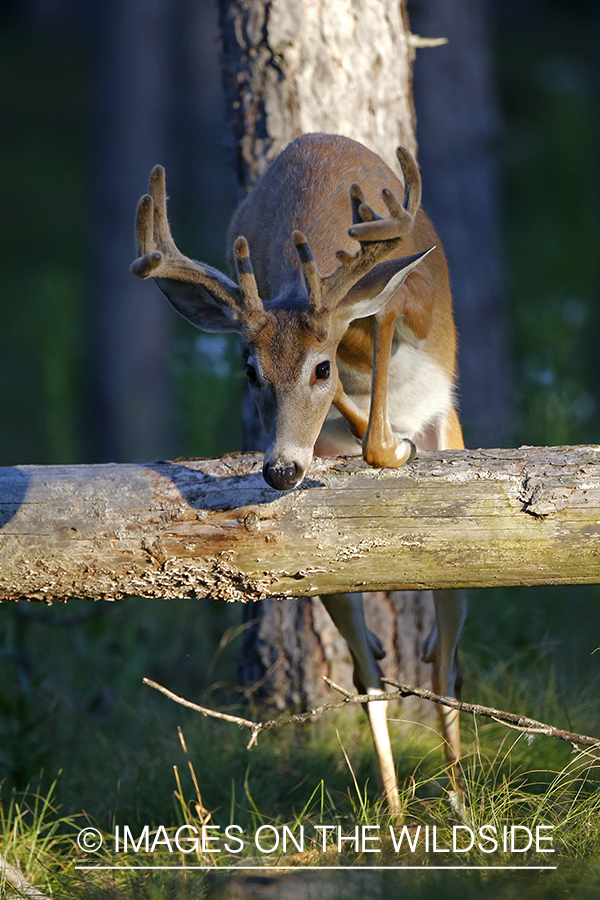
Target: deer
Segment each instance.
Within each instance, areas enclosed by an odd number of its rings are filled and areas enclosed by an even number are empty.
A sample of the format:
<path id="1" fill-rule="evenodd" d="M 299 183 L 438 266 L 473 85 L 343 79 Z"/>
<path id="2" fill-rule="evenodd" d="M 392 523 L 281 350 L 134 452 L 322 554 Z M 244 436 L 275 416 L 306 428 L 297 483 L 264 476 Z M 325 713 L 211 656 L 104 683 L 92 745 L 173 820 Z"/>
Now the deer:
<path id="1" fill-rule="evenodd" d="M 277 492 L 293 490 L 304 480 L 314 456 L 362 455 L 370 466 L 396 468 L 412 461 L 416 452 L 465 447 L 455 402 L 456 338 L 447 263 L 439 239 L 421 206 L 421 179 L 416 160 L 406 148 L 396 149 L 402 180 L 377 154 L 348 137 L 318 133 L 299 136 L 277 157 L 233 215 L 227 239 L 231 278 L 214 268 L 184 256 L 175 245 L 167 220 L 165 170 L 159 165 L 151 172 L 149 190 L 139 201 L 136 224 L 137 253 L 130 270 L 139 278 L 152 278 L 174 309 L 195 326 L 207 332 L 234 332 L 242 337 L 245 371 L 266 437 L 262 477 Z M 320 598 L 352 653 L 354 685 L 361 695 L 381 695 L 381 642 L 366 626 L 362 594 L 337 593 Z M 464 593 L 438 590 L 434 595 L 436 622 L 424 648 L 424 660 L 433 662 L 433 686 L 436 693 L 455 697 L 459 688 L 457 644 L 465 616 Z M 399 814 L 400 800 L 387 719 L 386 699 L 365 703 L 379 766 L 384 797 L 392 813 Z M 457 711 L 441 706 L 441 724 L 449 773 L 456 773 L 461 750 Z"/>

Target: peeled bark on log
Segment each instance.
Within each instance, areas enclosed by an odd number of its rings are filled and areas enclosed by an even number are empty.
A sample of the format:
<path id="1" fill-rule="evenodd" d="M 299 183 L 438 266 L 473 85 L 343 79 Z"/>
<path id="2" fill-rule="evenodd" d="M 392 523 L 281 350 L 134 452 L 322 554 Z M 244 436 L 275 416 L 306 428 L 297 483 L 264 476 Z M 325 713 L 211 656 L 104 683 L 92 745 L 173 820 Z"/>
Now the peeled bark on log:
<path id="1" fill-rule="evenodd" d="M 301 488 L 282 494 L 269 489 L 262 479 L 260 454 L 241 454 L 213 460 L 162 462 L 145 465 L 29 466 L 0 469 L 0 600 L 66 600 L 72 597 L 115 599 L 130 595 L 167 598 L 184 597 L 239 601 L 329 593 L 341 590 L 421 589 L 600 582 L 600 447 L 428 452 L 401 470 L 371 469 L 357 459 L 316 460 Z"/>

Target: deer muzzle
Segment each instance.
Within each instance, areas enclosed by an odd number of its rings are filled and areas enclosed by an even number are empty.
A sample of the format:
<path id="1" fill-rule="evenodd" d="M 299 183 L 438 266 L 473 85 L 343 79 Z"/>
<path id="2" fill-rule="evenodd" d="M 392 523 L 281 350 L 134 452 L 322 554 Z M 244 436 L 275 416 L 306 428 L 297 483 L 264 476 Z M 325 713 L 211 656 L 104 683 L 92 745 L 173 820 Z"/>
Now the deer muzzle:
<path id="1" fill-rule="evenodd" d="M 282 491 L 291 489 L 295 487 L 301 482 L 305 475 L 306 469 L 297 462 L 290 462 L 280 459 L 271 460 L 265 459 L 263 467 L 263 476 L 267 484 L 274 489 Z"/>

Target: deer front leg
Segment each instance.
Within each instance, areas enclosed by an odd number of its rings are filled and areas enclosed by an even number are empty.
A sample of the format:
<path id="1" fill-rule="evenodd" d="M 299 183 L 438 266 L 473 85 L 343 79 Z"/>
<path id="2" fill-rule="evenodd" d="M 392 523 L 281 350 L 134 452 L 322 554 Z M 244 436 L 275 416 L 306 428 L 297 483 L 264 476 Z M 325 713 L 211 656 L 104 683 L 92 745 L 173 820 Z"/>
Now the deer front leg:
<path id="1" fill-rule="evenodd" d="M 393 310 L 376 319 L 374 341 L 374 352 L 371 399 L 368 427 L 363 440 L 363 457 L 369 465 L 380 467 L 399 467 L 412 460 L 416 452 L 413 442 L 406 438 L 399 439 L 393 432 L 389 423 L 388 406 L 388 385 L 389 365 L 397 313 Z"/>
<path id="2" fill-rule="evenodd" d="M 381 683 L 381 672 L 376 659 L 384 655 L 376 637 L 366 626 L 362 594 L 341 594 L 322 595 L 321 600 L 339 631 L 348 644 L 354 663 L 354 683 L 359 693 L 378 694 L 384 692 Z M 397 780 L 387 722 L 387 701 L 374 701 L 365 705 L 370 725 L 382 780 L 385 799 L 394 815 L 400 814 L 400 805 Z"/>
<path id="3" fill-rule="evenodd" d="M 348 423 L 352 432 L 358 439 L 362 440 L 367 430 L 369 418 L 367 412 L 356 405 L 345 392 L 341 381 L 338 377 L 337 389 L 332 404 L 344 417 Z"/>

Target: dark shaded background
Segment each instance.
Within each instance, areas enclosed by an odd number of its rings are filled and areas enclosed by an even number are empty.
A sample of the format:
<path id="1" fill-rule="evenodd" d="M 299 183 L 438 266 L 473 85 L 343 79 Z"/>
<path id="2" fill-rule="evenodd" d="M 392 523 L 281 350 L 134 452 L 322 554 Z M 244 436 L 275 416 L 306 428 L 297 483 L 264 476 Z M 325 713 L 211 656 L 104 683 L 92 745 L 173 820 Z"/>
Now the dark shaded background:
<path id="1" fill-rule="evenodd" d="M 229 169 L 230 148 L 219 78 L 216 12 L 211 1 L 108 0 L 93 11 L 78 0 L 34 0 L 3 4 L 1 16 L 2 209 L 3 325 L 0 335 L 0 464 L 143 460 L 177 454 L 216 454 L 239 447 L 240 367 L 221 337 L 207 338 L 173 316 L 159 293 L 129 276 L 128 265 L 133 255 L 132 210 L 157 159 L 167 164 L 174 230 L 182 247 L 196 257 L 224 268 L 224 233 L 237 198 Z M 489 243 L 500 242 L 502 270 L 495 274 L 497 301 L 482 312 L 486 319 L 502 316 L 507 346 L 507 369 L 492 373 L 497 385 L 509 380 L 510 391 L 482 428 L 469 396 L 483 391 L 483 372 L 472 372 L 466 352 L 461 359 L 462 418 L 475 443 L 488 444 L 501 417 L 504 442 L 552 443 L 596 441 L 598 434 L 598 369 L 595 356 L 597 272 L 597 73 L 598 17 L 593 0 L 557 0 L 471 4 L 489 10 L 489 27 L 483 35 L 467 0 L 409 0 L 413 30 L 427 34 L 436 29 L 472 50 L 473 64 L 458 70 L 447 47 L 418 51 L 415 91 L 425 205 L 440 231 L 454 270 L 457 316 L 465 345 L 471 328 L 483 330 L 470 299 L 498 258 L 481 271 L 482 248 L 467 242 L 459 224 L 461 198 L 480 173 L 460 170 L 460 144 L 466 127 L 480 135 L 481 152 L 500 175 L 486 215 L 497 224 L 481 223 Z M 477 102 L 488 110 L 474 123 L 459 105 L 473 100 L 468 74 L 491 73 Z M 471 286 L 455 285 L 461 265 L 474 272 Z"/>
<path id="2" fill-rule="evenodd" d="M 234 340 L 201 334 L 173 314 L 158 291 L 131 277 L 134 209 L 154 162 L 166 164 L 174 232 L 183 251 L 223 269 L 225 228 L 236 201 L 219 76 L 216 10 L 208 0 L 109 0 L 93 5 L 77 0 L 32 0 L 2 4 L 0 17 L 0 253 L 2 257 L 0 351 L 0 465 L 148 460 L 182 455 L 215 455 L 241 448 L 241 368 Z M 490 371 L 472 370 L 465 348 L 477 342 L 482 326 L 468 306 L 486 272 L 479 275 L 484 251 L 465 240 L 451 216 L 460 200 L 459 180 L 442 169 L 453 148 L 453 126 L 443 94 L 453 79 L 452 64 L 444 71 L 444 48 L 419 51 L 415 87 L 425 204 L 451 256 L 451 267 L 473 273 L 470 286 L 456 291 L 457 318 L 463 335 L 461 365 L 464 428 L 470 445 L 585 443 L 600 442 L 598 270 L 598 7 L 592 0 L 475 0 L 491 14 L 485 40 L 478 38 L 479 63 L 490 73 L 488 116 L 480 132 L 497 179 L 488 213 L 498 252 L 492 259 L 498 304 L 479 311 L 501 336 L 503 363 Z M 193 698 L 235 680 L 239 611 L 217 605 L 130 600 L 119 605 L 72 603 L 66 609 L 23 606 L 0 609 L 1 718 L 0 775 L 6 789 L 29 785 L 43 769 L 48 779 L 64 766 L 62 797 L 67 807 L 110 815 L 120 795 L 129 804 L 169 805 L 170 786 L 154 784 L 157 757 L 166 752 L 156 736 L 178 719 L 139 686 L 145 674 Z M 555 671 L 560 688 L 570 699 L 594 690 L 600 627 L 599 591 L 590 588 L 475 592 L 464 643 L 472 671 L 493 680 L 501 669 Z M 456 27 L 452 0 L 412 0 L 413 28 L 432 37 Z M 476 411 L 484 380 L 491 399 Z"/>

